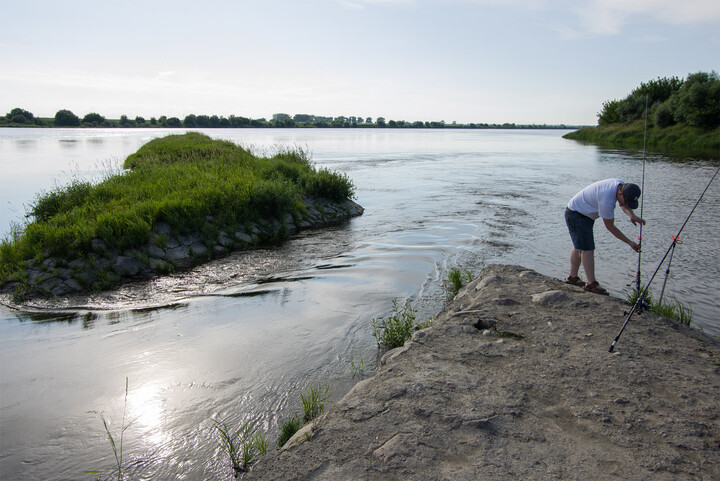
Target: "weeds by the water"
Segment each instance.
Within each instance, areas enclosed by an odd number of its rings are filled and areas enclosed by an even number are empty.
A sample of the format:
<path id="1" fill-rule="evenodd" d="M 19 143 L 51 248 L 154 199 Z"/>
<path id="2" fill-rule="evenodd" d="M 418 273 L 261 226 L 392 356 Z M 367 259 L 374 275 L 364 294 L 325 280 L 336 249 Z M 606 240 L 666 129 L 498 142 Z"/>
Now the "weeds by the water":
<path id="1" fill-rule="evenodd" d="M 132 422 L 126 425 L 127 402 L 129 387 L 129 380 L 126 376 L 126 385 L 124 407 L 121 427 L 118 440 L 113 436 L 107 421 L 102 413 L 100 415 L 104 428 L 112 449 L 116 463 L 116 467 L 112 471 L 114 474 L 116 471 L 118 481 L 122 481 L 124 479 L 123 468 L 123 445 L 124 433 L 132 424 Z M 87 471 L 88 474 L 99 474 L 103 471 Z"/>
<path id="2" fill-rule="evenodd" d="M 689 304 L 685 304 L 675 299 L 668 303 L 663 302 L 659 305 L 656 301 L 653 300 L 651 291 L 648 288 L 645 298 L 648 306 L 648 310 L 661 316 L 673 319 L 684 325 L 689 326 L 692 324 L 692 309 Z M 628 304 L 633 305 L 637 302 L 639 295 L 638 291 L 634 289 L 627 293 L 626 297 Z M 645 286 L 641 286 L 640 292 L 643 292 Z"/>
<path id="3" fill-rule="evenodd" d="M 393 315 L 386 318 L 372 319 L 372 336 L 376 338 L 377 343 L 379 348 L 391 349 L 402 346 L 412 335 L 416 317 L 415 318 L 416 311 L 409 305 L 409 300 L 406 301 L 403 307 L 399 307 L 397 299 L 393 299 Z"/>
<path id="4" fill-rule="evenodd" d="M 363 378 L 367 369 L 363 357 L 362 352 L 360 355 L 360 359 L 356 361 L 352 356 L 350 362 L 351 366 L 353 370 L 353 377 L 359 377 Z"/>
<path id="5" fill-rule="evenodd" d="M 278 440 L 278 447 L 282 447 L 291 439 L 294 434 L 302 428 L 302 421 L 299 416 L 295 415 L 281 424 L 280 429 Z"/>
<path id="6" fill-rule="evenodd" d="M 256 462 L 258 456 L 266 454 L 267 450 L 267 442 L 264 433 L 260 432 L 253 434 L 250 431 L 249 424 L 247 423 L 233 432 L 224 422 L 213 419 L 221 448 L 226 453 L 228 457 L 234 472 L 234 476 L 238 477 L 240 473 L 246 471 L 250 466 Z"/>
<path id="7" fill-rule="evenodd" d="M 303 419 L 305 422 L 309 422 L 324 412 L 324 403 L 330 398 L 332 394 L 329 389 L 329 385 L 325 386 L 319 386 L 317 387 L 311 386 L 306 389 L 304 393 L 301 393 L 301 398 L 303 406 L 303 410 L 304 414 Z"/>
<path id="8" fill-rule="evenodd" d="M 674 299 L 671 303 L 668 304 L 663 302 L 662 305 L 653 304 L 650 309 L 650 311 L 662 316 L 671 318 L 676 320 L 682 324 L 687 326 L 691 326 L 693 312 L 691 306 Z"/>
<path id="9" fill-rule="evenodd" d="M 464 272 L 457 268 L 451 268 L 444 283 L 444 287 L 447 293 L 447 297 L 449 300 L 454 298 L 465 284 L 472 281 L 473 277 L 471 272 L 468 270 L 464 271 Z"/>

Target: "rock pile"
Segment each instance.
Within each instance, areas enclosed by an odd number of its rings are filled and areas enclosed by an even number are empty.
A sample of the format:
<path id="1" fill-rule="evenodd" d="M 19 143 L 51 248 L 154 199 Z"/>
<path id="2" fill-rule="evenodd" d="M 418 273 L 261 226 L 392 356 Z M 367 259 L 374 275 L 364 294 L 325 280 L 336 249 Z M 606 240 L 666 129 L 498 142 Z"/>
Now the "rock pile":
<path id="1" fill-rule="evenodd" d="M 167 223 L 159 222 L 155 224 L 148 244 L 140 248 L 123 251 L 110 247 L 101 239 L 93 239 L 91 243 L 92 251 L 85 257 L 70 261 L 49 257 L 41 261 L 31 260 L 27 262 L 25 272 L 26 282 L 9 282 L 0 287 L 0 292 L 11 293 L 22 291 L 23 296 L 60 297 L 75 293 L 103 290 L 114 287 L 128 281 L 146 278 L 179 270 L 183 270 L 211 259 L 218 258 L 237 250 L 250 249 L 282 240 L 301 230 L 333 225 L 362 214 L 364 208 L 350 200 L 339 203 L 326 200 L 304 198 L 305 212 L 298 219 L 288 213 L 281 219 L 268 219 L 257 222 L 249 222 L 231 232 L 215 226 L 215 218 L 207 217 L 204 233 L 176 234 Z"/>

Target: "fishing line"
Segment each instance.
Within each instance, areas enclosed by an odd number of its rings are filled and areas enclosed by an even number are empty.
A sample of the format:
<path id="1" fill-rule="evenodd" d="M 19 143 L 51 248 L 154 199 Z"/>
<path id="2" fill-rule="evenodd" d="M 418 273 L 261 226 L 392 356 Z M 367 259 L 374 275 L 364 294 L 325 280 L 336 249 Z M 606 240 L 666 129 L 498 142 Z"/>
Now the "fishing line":
<path id="1" fill-rule="evenodd" d="M 717 175 L 720 170 L 719 166 L 715 173 L 712 177 L 691 211 L 680 228 L 677 234 L 673 238 L 673 242 L 666 252 L 649 281 L 645 288 L 639 296 L 627 317 L 620 331 L 612 343 L 608 351 L 612 353 L 616 345 L 634 313 L 640 309 L 645 303 L 645 297 L 652 282 L 666 259 L 675 245 L 682 231 Z"/>

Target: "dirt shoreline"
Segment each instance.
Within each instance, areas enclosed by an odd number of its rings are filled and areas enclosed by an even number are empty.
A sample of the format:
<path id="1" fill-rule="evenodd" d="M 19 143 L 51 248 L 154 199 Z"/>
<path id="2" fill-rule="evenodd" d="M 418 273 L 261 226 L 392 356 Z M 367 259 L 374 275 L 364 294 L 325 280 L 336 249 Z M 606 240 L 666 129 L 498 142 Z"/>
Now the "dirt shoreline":
<path id="1" fill-rule="evenodd" d="M 629 309 L 622 300 L 592 294 L 519 266 L 489 266 L 438 315 L 430 328 L 417 332 L 405 346 L 386 354 L 376 376 L 360 382 L 289 449 L 265 456 L 242 478 L 252 480 L 339 480 L 378 479 L 388 480 L 625 479 L 720 479 L 720 342 L 702 333 L 649 313 L 634 316 L 613 353 L 607 352 Z"/>

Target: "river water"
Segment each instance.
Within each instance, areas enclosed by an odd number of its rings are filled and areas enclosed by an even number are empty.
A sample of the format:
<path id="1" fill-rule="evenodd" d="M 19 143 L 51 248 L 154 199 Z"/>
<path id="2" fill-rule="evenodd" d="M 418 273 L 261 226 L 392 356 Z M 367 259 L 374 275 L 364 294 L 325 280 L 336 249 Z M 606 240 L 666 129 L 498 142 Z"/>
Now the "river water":
<path id="1" fill-rule="evenodd" d="M 428 319 L 442 308 L 445 296 L 442 281 L 453 266 L 477 274 L 484 265 L 497 262 L 520 264 L 554 277 L 566 277 L 570 242 L 562 215 L 567 201 L 577 190 L 596 180 L 615 176 L 640 184 L 643 152 L 602 149 L 562 139 L 563 130 L 422 130 L 248 129 L 203 131 L 215 138 L 229 139 L 263 153 L 292 144 L 309 150 L 316 165 L 347 173 L 357 187 L 357 199 L 366 213 L 343 226 L 301 233 L 279 247 L 234 255 L 194 270 L 83 299 L 67 299 L 64 309 L 13 310 L 0 305 L 0 472 L 2 479 L 87 480 L 108 477 L 115 462 L 101 416 L 118 442 L 125 412 L 122 465 L 131 479 L 231 479 L 231 470 L 217 443 L 212 418 L 265 431 L 272 447 L 276 440 L 278 424 L 301 409 L 300 393 L 309 386 L 329 385 L 337 401 L 359 378 L 350 364 L 364 362 L 370 375 L 377 358 L 370 321 L 391 314 L 392 299 L 409 300 L 419 319 Z M 119 169 L 122 160 L 149 139 L 178 131 L 159 130 L 0 129 L 0 228 L 7 234 L 37 193 L 75 178 L 96 179 Z M 711 335 L 720 335 L 720 262 L 720 181 L 715 181 L 687 225 L 675 252 L 667 292 L 694 309 L 694 323 Z M 717 167 L 717 160 L 679 159 L 651 153 L 647 157 L 644 204 L 643 280 L 648 280 Z M 637 269 L 637 255 L 598 224 L 595 230 L 597 276 L 612 295 L 624 297 Z M 618 226 L 631 238 L 639 234 L 618 208 Z M 665 268 L 652 285 L 659 292 Z M 624 318 L 607 319 L 620 328 Z M 623 336 L 633 336 L 631 323 Z M 105 469 L 104 475 L 85 473 Z"/>

